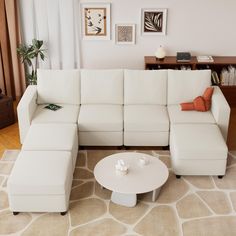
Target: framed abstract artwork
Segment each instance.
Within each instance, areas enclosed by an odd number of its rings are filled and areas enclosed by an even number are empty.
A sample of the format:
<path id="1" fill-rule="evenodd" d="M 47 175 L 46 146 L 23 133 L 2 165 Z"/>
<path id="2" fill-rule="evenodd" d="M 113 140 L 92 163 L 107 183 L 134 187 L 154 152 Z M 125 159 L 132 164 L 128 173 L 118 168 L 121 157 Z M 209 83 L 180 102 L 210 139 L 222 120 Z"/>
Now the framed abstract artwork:
<path id="1" fill-rule="evenodd" d="M 115 38 L 116 44 L 135 44 L 135 24 L 116 24 L 115 27 Z"/>
<path id="2" fill-rule="evenodd" d="M 82 33 L 83 39 L 94 40 L 110 40 L 110 3 L 83 3 L 82 2 L 81 7 L 82 15 L 81 13 L 82 24 Z"/>
<path id="3" fill-rule="evenodd" d="M 164 35 L 166 34 L 167 18 L 167 9 L 142 9 L 142 25 L 141 23 L 142 30 L 142 34 L 145 35 Z"/>

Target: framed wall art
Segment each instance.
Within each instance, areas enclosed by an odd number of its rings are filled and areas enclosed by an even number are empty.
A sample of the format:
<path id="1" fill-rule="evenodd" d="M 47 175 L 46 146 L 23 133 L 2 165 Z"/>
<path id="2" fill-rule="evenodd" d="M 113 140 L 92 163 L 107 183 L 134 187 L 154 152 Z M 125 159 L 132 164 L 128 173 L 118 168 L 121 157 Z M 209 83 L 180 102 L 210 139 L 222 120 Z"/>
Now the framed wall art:
<path id="1" fill-rule="evenodd" d="M 135 44 L 135 24 L 116 24 L 115 27 L 115 38 L 116 44 Z"/>
<path id="2" fill-rule="evenodd" d="M 166 34 L 167 16 L 167 9 L 142 9 L 142 23 L 141 21 L 142 33 L 144 35 L 164 35 Z"/>
<path id="3" fill-rule="evenodd" d="M 94 40 L 110 40 L 110 3 L 83 3 L 82 2 L 81 7 L 82 15 L 81 13 L 82 26 L 82 33 L 83 39 Z"/>

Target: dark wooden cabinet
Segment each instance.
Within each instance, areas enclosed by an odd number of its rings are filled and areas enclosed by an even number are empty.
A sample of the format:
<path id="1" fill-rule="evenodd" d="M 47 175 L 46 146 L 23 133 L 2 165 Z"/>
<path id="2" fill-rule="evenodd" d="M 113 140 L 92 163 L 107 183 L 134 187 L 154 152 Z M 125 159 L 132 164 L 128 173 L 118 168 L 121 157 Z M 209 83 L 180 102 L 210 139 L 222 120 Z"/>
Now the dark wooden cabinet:
<path id="1" fill-rule="evenodd" d="M 231 65 L 232 66 L 236 67 L 236 57 L 223 57 L 215 56 L 213 57 L 214 61 L 215 62 L 198 62 L 196 57 L 192 57 L 190 61 L 188 62 L 177 62 L 175 56 L 171 56 L 165 57 L 165 59 L 161 61 L 157 60 L 156 57 L 152 56 L 145 56 L 145 69 L 147 70 L 168 69 L 189 69 L 193 70 L 200 69 L 210 69 L 217 72 L 219 79 L 220 75 L 223 68 L 226 68 Z M 231 107 L 236 107 L 236 85 L 228 85 L 230 86 L 224 85 L 219 85 L 224 95 L 228 102 Z"/>
<path id="2" fill-rule="evenodd" d="M 231 107 L 236 107 L 236 86 L 220 86 L 221 90 L 223 93 L 227 101 Z"/>
<path id="3" fill-rule="evenodd" d="M 13 102 L 12 98 L 5 96 L 3 96 L 0 100 L 0 129 L 9 125 L 13 124 L 15 120 L 14 115 Z"/>
<path id="4" fill-rule="evenodd" d="M 188 67 L 192 69 L 195 69 L 195 65 L 197 61 L 196 58 L 197 57 L 192 57 L 190 61 L 191 62 L 177 62 L 175 56 L 168 56 L 163 59 L 165 60 L 157 60 L 156 57 L 152 56 L 145 56 L 145 69 L 147 70 L 164 69 L 181 69 L 182 66 Z"/>

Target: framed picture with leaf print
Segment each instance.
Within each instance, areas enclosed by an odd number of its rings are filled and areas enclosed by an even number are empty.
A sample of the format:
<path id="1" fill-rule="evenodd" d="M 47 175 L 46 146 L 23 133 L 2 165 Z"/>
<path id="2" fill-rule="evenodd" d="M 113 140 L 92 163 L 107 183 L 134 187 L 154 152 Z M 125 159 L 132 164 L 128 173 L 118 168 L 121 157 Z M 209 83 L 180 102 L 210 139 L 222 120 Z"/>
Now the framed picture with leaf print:
<path id="1" fill-rule="evenodd" d="M 81 6 L 81 10 L 82 29 L 82 33 L 83 39 L 94 40 L 110 40 L 110 3 L 82 3 Z"/>
<path id="2" fill-rule="evenodd" d="M 142 32 L 143 35 L 166 35 L 167 17 L 167 9 L 142 9 Z"/>

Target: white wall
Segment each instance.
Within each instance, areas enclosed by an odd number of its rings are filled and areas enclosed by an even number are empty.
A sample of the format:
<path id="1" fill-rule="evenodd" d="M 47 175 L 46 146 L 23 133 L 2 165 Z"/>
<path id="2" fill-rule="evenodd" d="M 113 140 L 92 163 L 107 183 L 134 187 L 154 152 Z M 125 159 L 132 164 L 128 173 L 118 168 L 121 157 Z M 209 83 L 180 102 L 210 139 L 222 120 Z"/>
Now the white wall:
<path id="1" fill-rule="evenodd" d="M 40 64 L 40 67 L 47 68 L 79 68 L 79 66 L 86 68 L 144 68 L 144 55 L 153 55 L 159 45 L 165 46 L 168 55 L 175 55 L 177 51 L 189 51 L 194 55 L 204 54 L 217 55 L 236 56 L 236 31 L 235 27 L 236 19 L 236 0 L 125 0 L 89 0 L 92 2 L 111 2 L 111 18 L 112 36 L 110 41 L 88 41 L 79 39 L 77 32 L 81 25 L 79 17 L 78 0 L 20 0 L 23 25 L 23 31 L 25 38 L 25 42 L 30 42 L 33 37 L 45 40 L 48 50 L 48 56 L 46 62 Z M 141 23 L 141 8 L 168 8 L 167 25 L 167 36 L 142 36 L 140 27 Z M 116 23 L 136 23 L 136 45 L 116 45 L 114 27 Z M 81 2 L 90 2 L 85 0 L 81 0 Z"/>
<path id="2" fill-rule="evenodd" d="M 88 41 L 82 40 L 82 66 L 86 68 L 144 68 L 144 55 L 153 55 L 157 47 L 161 45 L 166 48 L 168 55 L 175 55 L 177 51 L 190 51 L 193 55 L 206 54 L 215 55 L 236 56 L 236 31 L 235 27 L 236 19 L 236 0 L 143 0 L 111 0 L 112 41 Z M 140 27 L 141 23 L 141 8 L 168 8 L 167 25 L 167 36 L 142 36 Z M 114 27 L 116 23 L 136 23 L 136 45 L 116 45 Z"/>

